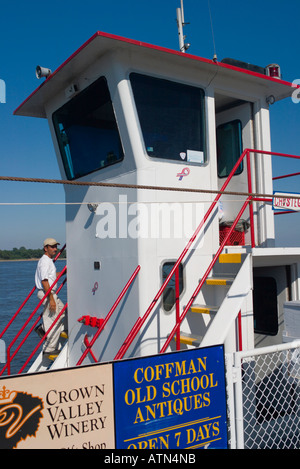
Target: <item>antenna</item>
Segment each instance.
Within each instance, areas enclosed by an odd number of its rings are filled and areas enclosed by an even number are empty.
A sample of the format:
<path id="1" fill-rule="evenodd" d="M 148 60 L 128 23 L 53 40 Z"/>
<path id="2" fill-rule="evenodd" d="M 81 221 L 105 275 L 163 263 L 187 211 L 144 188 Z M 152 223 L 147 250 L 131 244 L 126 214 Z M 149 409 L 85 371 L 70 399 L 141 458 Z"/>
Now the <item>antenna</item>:
<path id="1" fill-rule="evenodd" d="M 177 21 L 179 40 L 179 47 L 181 52 L 185 52 L 190 46 L 190 44 L 185 42 L 186 37 L 187 36 L 183 35 L 183 27 L 190 23 L 185 23 L 184 19 L 184 15 L 183 0 L 181 0 L 181 7 L 176 9 L 177 15 Z"/>
<path id="2" fill-rule="evenodd" d="M 214 33 L 212 17 L 211 7 L 210 4 L 210 0 L 208 0 L 208 5 L 210 20 L 211 26 L 212 36 L 214 51 L 213 61 L 216 62 L 217 62 L 217 58 L 216 47 Z"/>

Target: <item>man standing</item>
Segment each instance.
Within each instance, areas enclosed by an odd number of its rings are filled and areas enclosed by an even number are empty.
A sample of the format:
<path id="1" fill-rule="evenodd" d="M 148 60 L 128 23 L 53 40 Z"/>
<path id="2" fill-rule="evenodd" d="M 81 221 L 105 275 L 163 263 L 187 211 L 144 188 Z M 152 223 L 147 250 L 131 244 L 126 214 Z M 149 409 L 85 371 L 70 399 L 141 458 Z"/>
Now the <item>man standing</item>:
<path id="1" fill-rule="evenodd" d="M 59 274 L 56 271 L 55 265 L 52 259 L 56 256 L 58 243 L 54 238 L 46 238 L 43 244 L 44 254 L 38 263 L 35 275 L 35 283 L 38 290 L 37 296 L 41 300 L 50 289 L 51 286 Z M 57 284 L 56 284 L 43 303 L 44 307 L 43 314 L 43 323 L 44 331 L 47 331 L 60 313 L 64 306 L 60 299 L 56 295 Z M 65 329 L 64 324 L 66 321 L 66 315 L 63 315 L 61 318 L 51 331 L 45 340 L 43 348 L 44 356 L 57 355 L 58 353 L 57 347 L 60 335 Z"/>

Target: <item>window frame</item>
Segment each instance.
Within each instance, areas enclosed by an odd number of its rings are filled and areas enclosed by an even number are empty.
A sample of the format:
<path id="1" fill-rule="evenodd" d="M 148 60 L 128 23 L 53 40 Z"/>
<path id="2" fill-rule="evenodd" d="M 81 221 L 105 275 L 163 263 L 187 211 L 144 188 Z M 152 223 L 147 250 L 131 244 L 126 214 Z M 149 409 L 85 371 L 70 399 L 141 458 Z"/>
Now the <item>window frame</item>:
<path id="1" fill-rule="evenodd" d="M 172 163 L 205 167 L 208 163 L 207 140 L 206 130 L 207 126 L 206 119 L 206 97 L 205 90 L 199 86 L 192 84 L 174 80 L 164 77 L 151 75 L 146 73 L 142 73 L 139 71 L 133 70 L 128 73 L 128 79 L 130 84 L 133 102 L 135 107 L 137 120 L 139 124 L 141 134 L 141 138 L 144 149 L 145 155 L 152 161 Z M 199 91 L 201 102 L 200 117 L 202 125 L 200 131 L 200 136 L 203 146 L 202 150 L 197 150 L 190 148 L 185 148 L 185 151 L 181 151 L 179 152 L 177 157 L 173 158 L 168 158 L 164 156 L 154 156 L 147 148 L 145 137 L 145 133 L 143 129 L 143 125 L 141 121 L 141 117 L 131 77 L 135 75 L 160 82 L 169 83 L 175 86 L 181 86 Z M 192 159 L 193 152 L 203 154 L 203 161 L 199 162 L 188 160 L 188 151 L 189 151 Z M 179 155 L 185 152 L 186 155 L 184 159 Z"/>
<path id="2" fill-rule="evenodd" d="M 165 288 L 162 294 L 162 298 L 161 303 L 163 309 L 165 313 L 171 313 L 173 309 L 176 305 L 176 301 L 175 278 L 175 271 Z M 163 285 L 167 277 L 172 269 L 177 262 L 174 260 L 165 260 L 161 265 L 161 279 Z M 179 298 L 185 290 L 184 266 L 181 262 L 178 267 L 179 269 Z M 168 288 L 173 290 L 174 294 L 174 301 L 172 305 L 168 310 L 165 306 L 166 292 Z M 168 264 L 170 265 L 170 269 L 164 275 L 164 267 Z M 168 286 L 172 282 L 175 284 L 168 287 Z"/>
<path id="3" fill-rule="evenodd" d="M 222 179 L 223 178 L 227 178 L 229 175 L 234 165 L 243 152 L 243 140 L 242 135 L 243 131 L 242 122 L 240 119 L 233 119 L 233 120 L 219 124 L 216 128 L 216 135 L 217 157 L 217 168 L 218 178 Z M 225 175 L 220 175 L 219 168 L 219 162 L 218 141 L 218 129 L 229 125 L 233 125 L 234 124 L 238 124 L 239 128 L 239 143 L 238 141 L 239 149 L 239 153 L 237 156 L 233 165 L 229 170 L 230 171 L 227 170 Z M 242 174 L 244 170 L 244 166 L 243 161 L 241 163 L 234 174 L 234 176 L 237 176 Z"/>
<path id="4" fill-rule="evenodd" d="M 75 180 L 109 167 L 123 161 L 124 159 L 124 151 L 115 111 L 106 77 L 102 75 L 80 92 L 74 96 L 71 100 L 67 101 L 52 113 L 52 122 L 61 156 L 61 160 L 68 180 Z M 71 167 L 74 161 L 68 144 L 64 145 L 60 127 L 62 119 L 58 118 L 60 112 L 67 110 L 71 114 L 70 109 L 75 106 L 80 107 L 80 102 L 82 103 L 89 92 L 93 96 L 93 92 L 100 83 L 106 87 L 102 91 L 103 95 L 108 97 L 109 99 L 102 104 L 110 104 L 112 114 L 115 120 L 107 121 L 113 123 L 113 127 L 112 130 L 117 132 L 116 137 L 118 140 L 118 150 L 117 159 L 113 161 L 107 162 L 103 166 L 102 163 L 103 159 L 99 160 L 101 163 L 90 170 L 75 172 Z M 102 130 L 108 130 L 101 127 L 94 127 L 95 129 Z M 92 109 L 95 111 L 101 107 L 99 103 L 99 107 Z M 77 119 L 80 120 L 80 115 L 77 113 Z M 108 159 L 109 154 L 107 151 L 106 155 Z M 65 150 L 68 145 L 68 151 Z M 92 101 L 90 97 L 90 105 Z"/>

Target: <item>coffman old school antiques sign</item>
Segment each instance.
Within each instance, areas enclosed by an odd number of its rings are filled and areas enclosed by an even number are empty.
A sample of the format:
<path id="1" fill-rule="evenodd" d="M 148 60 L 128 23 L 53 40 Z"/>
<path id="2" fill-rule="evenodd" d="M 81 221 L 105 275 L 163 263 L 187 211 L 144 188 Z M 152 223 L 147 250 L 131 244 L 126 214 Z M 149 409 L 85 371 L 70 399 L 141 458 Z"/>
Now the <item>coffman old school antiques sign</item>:
<path id="1" fill-rule="evenodd" d="M 227 448 L 226 396 L 225 390 L 224 353 L 222 345 L 205 348 L 113 362 L 19 376 L 0 379 L 0 448 L 19 448 L 120 449 L 174 449 Z"/>

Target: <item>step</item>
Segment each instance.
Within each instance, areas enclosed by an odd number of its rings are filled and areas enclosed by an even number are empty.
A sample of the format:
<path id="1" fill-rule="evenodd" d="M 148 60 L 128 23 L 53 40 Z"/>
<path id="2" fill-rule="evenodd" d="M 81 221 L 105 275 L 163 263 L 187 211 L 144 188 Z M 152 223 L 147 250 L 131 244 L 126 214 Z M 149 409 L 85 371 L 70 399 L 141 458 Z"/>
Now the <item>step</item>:
<path id="1" fill-rule="evenodd" d="M 227 263 L 240 264 L 242 261 L 242 254 L 240 253 L 224 253 L 219 255 L 219 263 L 223 263 L 221 264 Z"/>
<path id="2" fill-rule="evenodd" d="M 210 314 L 217 313 L 219 308 L 218 306 L 199 305 L 195 305 L 190 308 L 191 312 L 195 313 L 206 314 Z"/>
<path id="3" fill-rule="evenodd" d="M 180 332 L 180 343 L 186 344 L 187 345 L 191 345 L 197 347 L 199 347 L 201 343 L 202 339 L 203 338 L 195 335 L 193 335 L 188 333 Z M 176 341 L 176 334 L 172 339 Z"/>
<path id="4" fill-rule="evenodd" d="M 234 253 L 224 253 L 220 254 L 213 268 L 213 276 L 231 277 L 235 277 L 240 269 L 242 265 L 245 258 L 244 254 L 238 252 Z"/>
<path id="5" fill-rule="evenodd" d="M 61 351 L 52 351 L 54 352 L 45 353 L 45 351 L 43 354 L 43 358 L 45 358 L 51 361 L 55 361 L 58 356 L 60 352 Z"/>
<path id="6" fill-rule="evenodd" d="M 206 285 L 213 285 L 219 286 L 217 285 L 226 286 L 231 286 L 235 278 L 229 277 L 215 276 L 217 277 L 210 277 L 206 279 Z"/>

